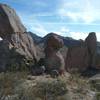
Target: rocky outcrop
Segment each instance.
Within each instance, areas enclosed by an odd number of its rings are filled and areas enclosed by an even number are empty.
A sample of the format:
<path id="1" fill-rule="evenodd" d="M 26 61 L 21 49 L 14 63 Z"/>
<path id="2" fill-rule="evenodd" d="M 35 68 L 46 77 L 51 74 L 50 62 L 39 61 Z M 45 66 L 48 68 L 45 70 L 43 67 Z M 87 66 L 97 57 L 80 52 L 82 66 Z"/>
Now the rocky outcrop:
<path id="1" fill-rule="evenodd" d="M 97 69 L 100 69 L 100 42 L 97 42 L 97 45 L 95 57 L 95 65 Z"/>
<path id="2" fill-rule="evenodd" d="M 91 32 L 84 42 L 82 40 L 82 44 L 81 42 L 80 46 L 73 46 L 68 49 L 68 51 L 66 59 L 66 67 L 67 71 L 71 71 L 69 72 L 73 71 L 77 71 L 81 72 L 85 70 L 89 67 L 91 67 L 96 66 L 94 64 L 95 60 L 96 46 L 96 36 L 94 32 Z"/>
<path id="3" fill-rule="evenodd" d="M 13 9 L 7 5 L 5 4 L 0 4 L 0 35 L 3 39 L 4 38 L 9 34 L 15 33 L 18 32 L 22 33 L 26 31 L 25 27 L 24 27 L 19 18 L 14 10 L 15 9 Z"/>
<path id="4" fill-rule="evenodd" d="M 10 35 L 11 36 L 6 39 L 9 41 L 9 48 L 15 48 L 16 49 L 16 53 L 17 52 L 22 55 L 23 55 L 27 58 L 32 58 L 30 59 L 35 58 L 36 58 L 36 53 L 35 46 L 33 40 L 30 35 L 24 32 L 25 33 L 19 34 L 21 33 L 17 33 Z"/>
<path id="5" fill-rule="evenodd" d="M 46 66 L 46 70 L 49 72 L 53 71 L 51 70 L 56 70 L 60 73 L 61 73 L 65 70 L 64 69 L 65 64 L 64 59 L 60 52 L 59 51 L 60 48 L 63 47 L 63 41 L 56 36 L 53 36 L 53 35 L 49 37 L 46 42 L 45 52 L 46 58 L 45 56 L 46 61 L 45 59 Z"/>
<path id="6" fill-rule="evenodd" d="M 95 65 L 95 57 L 96 53 L 97 41 L 96 34 L 93 32 L 91 32 L 85 40 L 85 42 L 87 46 L 89 54 L 90 60 L 89 65 L 92 67 L 96 66 Z"/>
<path id="7" fill-rule="evenodd" d="M 79 71 L 79 72 L 85 70 L 86 70 L 89 65 L 89 55 L 87 49 L 87 47 L 83 46 L 77 46 L 73 47 L 70 47 L 68 50 L 66 61 L 66 69 L 68 72 L 72 72 Z"/>
<path id="8" fill-rule="evenodd" d="M 2 70 L 6 70 L 6 67 L 11 66 L 11 63 L 14 67 L 15 63 L 18 64 L 15 66 L 20 66 L 20 63 L 24 61 L 26 59 L 31 60 L 29 59 L 33 60 L 34 63 L 37 59 L 36 53 L 36 49 L 32 38 L 26 31 L 25 27 L 24 26 L 21 22 L 15 11 L 7 5 L 3 4 L 0 4 L 0 37 L 4 38 L 2 39 L 4 40 L 0 41 L 0 70 L 1 68 L 0 72 Z"/>
<path id="9" fill-rule="evenodd" d="M 3 4 L 0 4 L 0 36 L 4 40 L 0 41 L 0 71 L 5 70 L 6 70 L 7 66 L 15 65 L 16 63 L 16 66 L 20 66 L 22 61 L 24 65 L 25 62 L 24 61 L 25 59 L 30 60 L 30 59 L 33 60 L 34 64 L 37 60 L 37 59 L 44 58 L 44 55 L 45 57 L 45 62 L 46 70 L 49 71 L 56 70 L 60 73 L 64 72 L 65 68 L 66 68 L 67 71 L 74 71 L 76 70 L 81 72 L 85 70 L 89 67 L 93 67 L 98 68 L 100 69 L 100 50 L 99 52 L 100 46 L 96 46 L 97 41 L 96 36 L 94 32 L 91 32 L 87 38 L 86 37 L 85 41 L 80 40 L 80 41 L 70 38 L 57 35 L 53 33 L 48 34 L 48 35 L 43 38 L 37 36 L 31 33 L 26 31 L 26 29 L 22 23 L 21 22 L 15 11 L 7 5 Z M 35 46 L 34 41 L 33 43 L 34 38 L 37 46 Z M 65 53 L 67 53 L 66 57 L 65 54 Z M 45 47 L 45 51 L 44 48 L 44 46 Z M 37 47 L 37 51 L 36 49 Z M 66 67 L 65 65 L 66 63 Z"/>

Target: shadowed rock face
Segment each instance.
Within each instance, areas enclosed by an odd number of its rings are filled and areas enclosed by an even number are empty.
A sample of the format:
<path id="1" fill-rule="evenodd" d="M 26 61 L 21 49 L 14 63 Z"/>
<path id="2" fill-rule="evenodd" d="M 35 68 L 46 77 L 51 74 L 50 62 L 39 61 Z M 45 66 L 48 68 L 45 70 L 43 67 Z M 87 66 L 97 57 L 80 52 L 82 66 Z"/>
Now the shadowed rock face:
<path id="1" fill-rule="evenodd" d="M 7 5 L 3 4 L 0 4 L 0 37 L 4 38 L 3 39 L 0 43 L 0 56 L 1 54 L 0 61 L 0 67 L 1 71 L 3 69 L 4 71 L 9 64 L 9 62 L 13 63 L 14 62 L 13 60 L 15 59 L 15 62 L 21 63 L 22 59 L 19 58 L 31 59 L 35 60 L 37 59 L 36 55 L 36 51 L 33 40 L 30 35 L 26 32 L 26 30 L 24 26 L 21 22 L 15 11 Z M 19 61 L 17 60 L 20 59 Z"/>
<path id="2" fill-rule="evenodd" d="M 81 46 L 76 47 L 78 46 L 70 48 L 68 50 L 66 61 L 66 70 L 70 72 L 72 72 L 70 71 L 74 72 L 77 71 L 75 72 L 80 71 L 78 72 L 85 70 L 86 70 L 89 65 L 89 55 L 87 49 L 87 47 Z"/>
<path id="3" fill-rule="evenodd" d="M 66 69 L 69 71 L 80 71 L 81 72 L 85 70 L 89 67 L 91 66 L 92 68 L 94 66 L 95 68 L 95 63 L 94 65 L 95 59 L 96 47 L 96 43 L 97 41 L 96 36 L 94 32 L 91 32 L 88 36 L 84 42 L 81 42 L 83 43 L 79 46 L 74 46 L 69 48 L 68 51 L 66 59 Z"/>
<path id="4" fill-rule="evenodd" d="M 97 42 L 97 45 L 95 58 L 95 64 L 96 68 L 100 70 L 100 42 Z"/>
<path id="5" fill-rule="evenodd" d="M 45 52 L 46 56 L 52 56 L 49 54 L 51 53 L 55 51 L 56 53 L 62 46 L 63 48 L 63 41 L 56 36 L 52 35 L 49 37 L 48 38 L 46 41 L 45 47 L 46 45 Z M 49 53 L 49 52 L 50 52 L 50 53 Z"/>
<path id="6" fill-rule="evenodd" d="M 48 71 L 56 70 L 60 73 L 62 71 L 64 71 L 65 64 L 64 59 L 62 55 L 59 51 L 59 50 L 63 45 L 63 41 L 56 36 L 52 36 L 48 38 L 46 42 L 45 52 L 46 56 L 45 60 L 46 58 L 46 67 Z"/>
<path id="7" fill-rule="evenodd" d="M 4 4 L 0 4 L 0 35 L 2 38 L 6 38 L 4 37 L 8 35 L 8 34 L 12 34 L 16 32 L 18 32 L 22 33 L 26 31 L 25 27 L 24 27 L 19 18 L 14 10 L 15 9 L 10 8 L 9 6 Z"/>
<path id="8" fill-rule="evenodd" d="M 95 66 L 95 59 L 96 53 L 97 41 L 96 34 L 93 32 L 91 32 L 85 40 L 88 50 L 90 56 L 90 60 L 89 65 L 91 66 Z"/>

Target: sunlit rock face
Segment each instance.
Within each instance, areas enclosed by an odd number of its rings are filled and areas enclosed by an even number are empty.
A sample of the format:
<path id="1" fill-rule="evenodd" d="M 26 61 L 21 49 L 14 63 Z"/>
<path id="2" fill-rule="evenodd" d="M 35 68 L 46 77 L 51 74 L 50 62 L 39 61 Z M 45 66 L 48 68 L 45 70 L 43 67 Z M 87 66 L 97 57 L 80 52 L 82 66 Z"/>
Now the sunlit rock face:
<path id="1" fill-rule="evenodd" d="M 26 34 L 25 32 L 21 34 L 19 33 L 11 34 L 10 37 L 6 38 L 7 39 L 9 44 L 7 45 L 9 45 L 9 49 L 15 48 L 16 49 L 16 53 L 17 52 L 22 55 L 23 55 L 27 58 L 31 58 L 31 59 L 35 57 L 36 57 L 36 52 L 33 40 L 29 34 L 28 35 L 26 31 Z"/>
<path id="2" fill-rule="evenodd" d="M 22 59 L 19 58 L 28 59 L 33 59 L 35 61 L 37 59 L 36 55 L 36 51 L 33 39 L 32 38 L 26 31 L 26 29 L 22 23 L 21 22 L 19 18 L 14 10 L 15 9 L 13 9 L 7 5 L 3 4 L 0 4 L 0 36 L 4 40 L 0 41 L 0 56 L 1 54 L 0 61 L 0 68 L 1 70 L 5 70 L 7 68 L 5 67 L 9 65 L 9 63 L 12 63 L 13 66 L 16 61 L 18 65 L 19 64 L 20 64 L 22 60 Z M 19 59 L 21 60 L 18 60 Z"/>
<path id="3" fill-rule="evenodd" d="M 96 55 L 95 57 L 96 53 L 96 42 L 97 44 L 96 34 L 94 32 L 90 32 L 92 33 L 89 33 L 88 37 L 84 40 L 86 41 L 84 41 L 78 46 L 73 46 L 68 49 L 68 51 L 66 59 L 66 70 L 69 71 L 77 71 L 81 72 L 85 70 L 89 67 L 96 67 L 95 63 Z"/>
<path id="4" fill-rule="evenodd" d="M 21 23 L 20 18 L 19 18 L 14 10 L 15 9 L 13 9 L 7 5 L 5 4 L 0 4 L 0 36 L 4 38 L 5 38 L 5 36 L 9 35 L 7 34 L 12 34 L 18 32 L 22 33 L 26 31 L 26 30 L 23 24 Z"/>

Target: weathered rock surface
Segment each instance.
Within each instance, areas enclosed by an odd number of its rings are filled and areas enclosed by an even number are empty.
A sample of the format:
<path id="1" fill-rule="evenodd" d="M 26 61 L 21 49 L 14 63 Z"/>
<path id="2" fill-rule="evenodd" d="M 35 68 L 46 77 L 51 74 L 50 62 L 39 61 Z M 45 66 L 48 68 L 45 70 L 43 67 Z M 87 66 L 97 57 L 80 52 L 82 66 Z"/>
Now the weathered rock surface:
<path id="1" fill-rule="evenodd" d="M 97 45 L 95 57 L 95 65 L 97 69 L 100 69 L 100 42 L 97 42 Z"/>
<path id="2" fill-rule="evenodd" d="M 86 69 L 89 65 L 89 57 L 87 49 L 87 47 L 83 46 L 79 46 L 77 47 L 78 46 L 70 48 L 69 47 L 67 56 L 66 61 L 66 70 L 70 72 L 70 71 L 74 72 L 72 71 L 80 71 L 78 72 L 85 70 L 86 70 Z"/>
<path id="3" fill-rule="evenodd" d="M 0 37 L 4 38 L 2 39 L 4 40 L 0 41 L 0 69 L 5 70 L 6 68 L 9 64 L 10 63 L 12 63 L 13 66 L 15 63 L 19 63 L 18 64 L 22 62 L 22 59 L 20 58 L 30 59 L 35 61 L 37 59 L 36 54 L 36 50 L 32 37 L 27 33 L 25 28 L 23 24 L 21 22 L 15 11 L 7 5 L 3 4 L 0 4 Z"/>
<path id="4" fill-rule="evenodd" d="M 85 40 L 85 42 L 87 46 L 90 58 L 90 60 L 89 65 L 93 67 L 94 65 L 95 67 L 95 57 L 96 53 L 97 41 L 96 34 L 93 32 L 91 32 Z"/>
<path id="5" fill-rule="evenodd" d="M 88 67 L 92 67 L 96 65 L 94 65 L 95 59 L 96 45 L 97 40 L 96 42 L 96 36 L 94 32 L 91 32 L 84 42 L 82 42 L 80 46 L 73 46 L 68 49 L 68 51 L 66 59 L 66 69 L 69 71 L 83 71 L 87 69 Z"/>
<path id="6" fill-rule="evenodd" d="M 0 71 L 3 70 L 5 70 L 9 63 L 14 63 L 18 64 L 21 62 L 23 62 L 22 58 L 28 59 L 32 59 L 35 62 L 37 59 L 44 58 L 45 55 L 46 70 L 50 71 L 51 70 L 56 70 L 60 72 L 66 69 L 68 71 L 74 71 L 72 70 L 82 71 L 86 70 L 89 67 L 94 67 L 100 69 L 100 46 L 95 44 L 97 44 L 97 41 L 96 36 L 94 32 L 91 32 L 87 38 L 86 37 L 85 41 L 80 40 L 80 41 L 70 38 L 57 35 L 53 33 L 48 34 L 48 35 L 43 38 L 37 36 L 33 34 L 26 32 L 26 28 L 24 26 L 21 22 L 15 11 L 7 5 L 3 4 L 0 4 L 0 37 L 4 38 L 2 39 L 4 40 L 0 41 Z M 35 45 L 32 38 L 36 38 L 35 42 L 37 46 L 35 46 Z M 45 51 L 44 48 L 44 46 L 45 47 Z M 64 54 L 67 53 L 67 55 Z M 66 67 L 65 65 L 66 62 Z"/>
<path id="7" fill-rule="evenodd" d="M 21 22 L 19 18 L 14 10 L 15 9 L 10 8 L 8 5 L 4 4 L 0 4 L 0 36 L 4 38 L 5 38 L 5 36 L 9 35 L 7 34 L 11 34 L 17 32 L 18 32 L 22 33 L 26 31 L 26 30 L 24 26 Z"/>
<path id="8" fill-rule="evenodd" d="M 4 71 L 9 58 L 9 56 L 8 53 L 9 55 L 9 50 L 7 44 L 8 44 L 7 41 L 0 41 L 0 71 Z"/>
<path id="9" fill-rule="evenodd" d="M 46 44 L 45 50 L 46 58 L 45 57 L 46 61 L 45 60 L 46 64 L 46 68 L 48 71 L 57 70 L 60 74 L 63 70 L 64 71 L 65 64 L 64 59 L 60 52 L 59 51 L 60 48 L 63 47 L 63 41 L 56 36 L 52 36 L 54 35 L 51 36 L 47 39 Z"/>
<path id="10" fill-rule="evenodd" d="M 28 58 L 36 58 L 36 52 L 33 40 L 29 34 L 25 33 L 19 34 L 21 33 L 15 33 L 17 34 L 13 34 L 9 37 L 11 38 L 6 39 L 9 40 L 9 48 L 15 48 L 16 49 L 16 53 L 17 52 L 22 55 L 23 55 Z"/>

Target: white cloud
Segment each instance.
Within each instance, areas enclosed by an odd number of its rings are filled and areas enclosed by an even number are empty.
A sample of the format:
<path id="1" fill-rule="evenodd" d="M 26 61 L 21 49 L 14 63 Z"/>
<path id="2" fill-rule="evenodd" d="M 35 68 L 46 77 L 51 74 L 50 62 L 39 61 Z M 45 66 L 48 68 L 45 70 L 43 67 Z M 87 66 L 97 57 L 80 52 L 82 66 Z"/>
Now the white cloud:
<path id="1" fill-rule="evenodd" d="M 63 22 L 59 23 L 61 22 L 57 23 L 51 23 L 53 22 L 49 23 L 47 22 L 44 26 L 43 23 L 39 22 L 36 18 L 37 17 L 33 15 L 35 14 L 28 15 L 21 13 L 19 13 L 19 14 L 22 19 L 22 22 L 23 20 L 25 26 L 26 26 L 28 30 L 33 32 L 40 36 L 43 36 L 47 34 L 48 33 L 50 33 L 48 32 L 53 30 L 51 30 L 52 28 L 49 30 L 48 31 L 45 27 L 46 24 L 49 28 L 51 26 L 49 25 L 56 27 L 57 27 L 60 25 L 57 24 L 63 24 L 62 23 Z M 96 20 L 100 18 L 100 17 L 98 18 L 99 12 L 98 14 L 97 9 L 95 13 L 94 10 L 89 9 L 86 11 L 87 8 L 85 8 L 86 6 L 84 5 L 84 10 L 82 6 L 81 9 L 81 10 L 85 11 L 83 12 L 80 11 L 76 12 L 68 11 L 64 8 L 60 9 L 62 14 L 59 15 L 63 16 L 62 15 L 65 17 L 67 16 L 69 17 L 74 21 L 79 24 L 82 24 L 80 23 L 85 24 L 83 23 L 86 22 L 84 23 L 90 23 Z M 65 26 L 61 26 L 61 28 L 57 28 L 57 30 L 55 29 L 52 31 L 58 34 L 63 36 L 67 36 L 71 37 L 75 39 L 83 39 L 83 40 L 87 37 L 89 33 L 78 32 L 74 32 L 74 29 L 73 31 L 69 29 L 69 28 Z M 70 6 L 68 7 L 72 6 L 73 8 L 73 4 L 76 5 L 78 4 L 76 3 L 68 3 L 70 4 L 65 4 L 65 6 Z M 97 36 L 98 41 L 100 41 L 100 34 L 98 31 Z M 79 20 L 83 20 L 85 22 L 83 22 L 79 22 Z M 75 24 L 74 22 L 70 23 L 69 21 L 69 24 Z M 93 23 L 90 25 L 98 25 L 94 23 Z M 65 23 L 66 26 L 66 22 L 63 23 L 64 24 Z M 78 5 L 77 8 L 79 8 Z M 45 16 L 45 14 L 42 15 Z M 57 26 L 56 25 L 56 24 L 59 25 Z M 93 7 L 92 9 L 94 9 Z"/>
<path id="2" fill-rule="evenodd" d="M 88 35 L 90 33 L 79 32 L 75 32 L 69 29 L 68 27 L 62 26 L 61 29 L 60 27 L 58 31 L 55 31 L 55 33 L 56 33 L 63 36 L 67 37 L 71 37 L 78 40 L 81 39 L 85 40 L 85 39 Z"/>
<path id="3" fill-rule="evenodd" d="M 96 34 L 97 36 L 97 40 L 100 41 L 100 32 L 97 32 Z"/>
<path id="4" fill-rule="evenodd" d="M 73 38 L 78 40 L 81 39 L 85 40 L 85 39 L 88 35 L 88 33 L 78 32 L 70 32 L 70 36 Z"/>
<path id="5" fill-rule="evenodd" d="M 70 37 L 71 37 L 78 40 L 80 39 L 85 40 L 85 39 L 89 34 L 90 33 L 78 32 L 70 32 Z M 97 39 L 97 41 L 100 41 L 100 32 L 98 32 L 96 33 Z"/>
<path id="6" fill-rule="evenodd" d="M 70 31 L 69 29 L 64 26 L 62 28 L 61 26 L 60 32 L 62 32 L 66 33 Z"/>
<path id="7" fill-rule="evenodd" d="M 0 41 L 2 41 L 3 40 L 0 36 Z"/>
<path id="8" fill-rule="evenodd" d="M 34 31 L 37 35 L 42 36 L 46 35 L 48 33 L 45 28 L 44 28 L 42 24 L 37 23 L 34 25 L 30 27 L 32 28 L 30 28 L 33 33 Z"/>
<path id="9" fill-rule="evenodd" d="M 89 12 L 82 12 L 84 13 L 78 12 L 69 12 L 71 11 L 67 12 L 66 16 L 70 17 L 74 22 L 78 22 L 79 20 L 87 24 L 92 22 L 95 21 L 95 15 L 91 15 L 93 14 Z"/>
<path id="10" fill-rule="evenodd" d="M 79 0 L 75 1 L 71 0 L 69 2 L 65 0 L 62 0 L 62 4 L 59 8 L 58 14 L 59 13 L 61 18 L 64 18 L 69 17 L 72 21 L 77 22 L 83 22 L 87 24 L 94 22 L 98 20 L 100 20 L 100 16 L 99 18 L 100 14 L 100 7 L 98 6 L 95 5 L 97 4 L 94 4 L 93 0 Z M 94 1 L 96 2 L 98 0 Z"/>
<path id="11" fill-rule="evenodd" d="M 60 28 L 59 29 L 58 31 L 54 31 L 54 33 L 58 33 L 56 34 L 67 37 L 71 37 L 77 40 L 81 39 L 84 40 L 85 40 L 85 39 L 88 35 L 89 33 L 80 32 L 76 32 L 72 31 L 68 28 L 64 26 Z"/>

